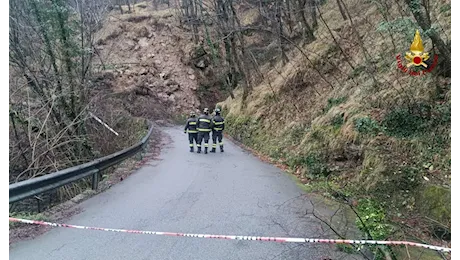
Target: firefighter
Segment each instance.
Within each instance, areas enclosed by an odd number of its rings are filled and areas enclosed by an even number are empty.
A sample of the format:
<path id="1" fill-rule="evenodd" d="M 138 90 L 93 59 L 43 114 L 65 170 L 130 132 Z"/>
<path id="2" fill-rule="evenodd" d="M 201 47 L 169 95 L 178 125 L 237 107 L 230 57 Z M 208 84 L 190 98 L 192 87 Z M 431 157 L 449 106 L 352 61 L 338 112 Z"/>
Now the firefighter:
<path id="1" fill-rule="evenodd" d="M 190 118 L 187 121 L 185 126 L 184 133 L 188 133 L 189 140 L 190 152 L 194 152 L 194 141 L 197 145 L 198 148 L 198 143 L 197 136 L 198 138 L 197 124 L 197 120 L 195 112 L 192 111 L 190 114 Z"/>
<path id="2" fill-rule="evenodd" d="M 204 153 L 207 154 L 208 152 L 208 146 L 210 135 L 210 133 L 212 129 L 212 121 L 211 123 L 212 118 L 209 115 L 209 109 L 205 108 L 202 115 L 198 118 L 198 123 L 197 121 L 198 127 L 197 126 L 198 132 L 198 141 L 197 145 L 198 149 L 197 153 L 201 153 L 201 146 L 203 139 L 204 141 Z"/>
<path id="3" fill-rule="evenodd" d="M 215 116 L 213 116 L 212 121 L 213 128 L 212 133 L 212 142 L 213 140 L 212 148 L 211 152 L 214 153 L 216 152 L 217 142 L 216 144 L 217 139 L 219 141 L 220 151 L 224 153 L 222 138 L 223 140 L 223 131 L 225 126 L 224 122 L 224 118 L 221 116 L 221 112 L 220 108 L 216 108 L 215 111 Z"/>

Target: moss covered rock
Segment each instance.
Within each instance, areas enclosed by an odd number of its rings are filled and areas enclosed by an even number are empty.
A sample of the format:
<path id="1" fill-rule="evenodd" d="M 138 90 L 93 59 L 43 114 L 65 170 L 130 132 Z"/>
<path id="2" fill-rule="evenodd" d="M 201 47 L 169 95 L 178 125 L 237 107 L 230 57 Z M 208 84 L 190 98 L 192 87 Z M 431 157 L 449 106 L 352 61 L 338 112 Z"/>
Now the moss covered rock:
<path id="1" fill-rule="evenodd" d="M 451 190 L 440 186 L 430 185 L 421 189 L 418 203 L 419 205 L 419 209 L 423 211 L 423 213 L 439 222 L 449 226 L 451 221 Z"/>

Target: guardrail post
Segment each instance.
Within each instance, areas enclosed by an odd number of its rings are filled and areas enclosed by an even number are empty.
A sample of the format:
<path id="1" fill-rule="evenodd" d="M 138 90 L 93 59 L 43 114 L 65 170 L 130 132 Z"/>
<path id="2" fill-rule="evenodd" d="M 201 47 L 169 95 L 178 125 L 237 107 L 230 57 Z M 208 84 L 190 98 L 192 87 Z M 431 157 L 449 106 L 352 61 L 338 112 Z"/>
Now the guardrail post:
<path id="1" fill-rule="evenodd" d="M 147 138 L 146 142 L 141 145 L 141 149 L 139 153 L 140 157 L 140 161 L 142 161 L 144 158 L 145 154 L 147 150 L 146 147 L 148 144 L 148 140 Z M 145 119 L 145 123 L 147 127 L 147 129 L 151 128 L 149 126 L 149 121 Z"/>
<path id="2" fill-rule="evenodd" d="M 148 144 L 143 144 L 141 147 L 140 151 L 139 151 L 137 156 L 138 156 L 139 161 L 142 161 L 144 158 L 146 151 L 146 145 Z"/>
<path id="3" fill-rule="evenodd" d="M 40 201 L 43 199 L 38 196 L 34 196 L 37 202 L 37 209 L 38 213 L 41 213 L 41 208 Z"/>
<path id="4" fill-rule="evenodd" d="M 144 149 L 142 146 L 141 149 L 138 154 L 137 156 L 139 161 L 142 161 L 143 157 Z"/>
<path id="5" fill-rule="evenodd" d="M 92 188 L 93 190 L 97 190 L 99 181 L 99 171 L 95 171 L 97 172 L 93 173 L 92 178 Z"/>

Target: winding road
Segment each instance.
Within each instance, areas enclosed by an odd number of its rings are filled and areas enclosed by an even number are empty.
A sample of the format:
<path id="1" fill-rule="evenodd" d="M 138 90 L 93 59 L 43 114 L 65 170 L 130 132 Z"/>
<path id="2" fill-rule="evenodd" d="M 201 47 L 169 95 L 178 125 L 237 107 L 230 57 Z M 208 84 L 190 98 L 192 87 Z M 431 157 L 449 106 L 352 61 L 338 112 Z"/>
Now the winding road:
<path id="1" fill-rule="evenodd" d="M 206 154 L 189 153 L 188 139 L 180 127 L 170 127 L 162 129 L 174 141 L 167 147 L 163 148 L 160 156 L 161 160 L 145 165 L 122 182 L 80 204 L 83 211 L 67 220 L 67 224 L 112 228 L 207 234 L 300 237 L 333 237 L 321 228 L 318 220 L 304 213 L 311 205 L 302 191 L 289 176 L 273 166 L 260 161 L 259 159 L 224 139 L 226 153 Z M 285 243 L 254 241 L 244 241 L 148 235 L 63 228 L 54 228 L 35 239 L 16 243 L 10 246 L 10 259 L 71 260 L 96 259 L 100 260 L 187 259 L 233 259 L 361 259 L 356 255 L 349 255 L 339 251 L 334 245 Z M 329 210 L 324 206 L 325 213 Z"/>

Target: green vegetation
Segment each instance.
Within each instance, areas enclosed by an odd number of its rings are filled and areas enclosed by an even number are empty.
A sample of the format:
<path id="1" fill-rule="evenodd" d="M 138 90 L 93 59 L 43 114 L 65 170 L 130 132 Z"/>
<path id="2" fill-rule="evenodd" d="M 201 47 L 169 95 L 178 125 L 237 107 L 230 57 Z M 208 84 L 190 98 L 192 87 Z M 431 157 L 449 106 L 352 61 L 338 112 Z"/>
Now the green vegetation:
<path id="1" fill-rule="evenodd" d="M 359 117 L 361 118 L 356 118 L 354 121 L 354 126 L 355 128 L 359 133 L 366 134 L 374 135 L 382 131 L 382 127 L 380 126 L 378 122 L 369 117 Z"/>
<path id="2" fill-rule="evenodd" d="M 357 213 L 359 217 L 356 220 L 356 224 L 359 229 L 366 235 L 366 239 L 381 240 L 386 240 L 390 235 L 393 230 L 391 225 L 387 224 L 387 221 L 384 208 L 374 201 L 370 199 L 363 199 L 359 201 L 357 209 Z M 375 255 L 374 259 L 381 260 L 385 259 L 383 254 L 382 249 L 377 246 L 369 246 Z"/>
<path id="3" fill-rule="evenodd" d="M 426 50 L 433 57 L 432 45 L 436 42 L 438 55 L 450 59 L 448 48 L 439 47 L 450 42 L 448 35 L 450 31 L 449 6 L 434 0 L 430 15 L 441 19 L 434 24 L 421 24 L 420 14 L 427 15 L 420 1 L 402 1 L 399 7 L 387 5 L 381 1 L 363 1 L 359 3 L 362 7 L 361 11 L 353 13 L 341 12 L 335 1 L 329 1 L 320 7 L 324 21 L 318 25 L 318 35 L 329 35 L 328 40 L 320 38 L 301 46 L 303 52 L 299 52 L 296 45 L 288 55 L 291 63 L 284 63 L 280 60 L 271 68 L 269 63 L 263 74 L 269 75 L 263 84 L 253 86 L 253 93 L 244 98 L 244 91 L 241 87 L 234 91 L 235 98 L 229 98 L 221 104 L 229 108 L 228 116 L 242 120 L 228 122 L 229 133 L 245 144 L 275 159 L 283 158 L 288 169 L 301 179 L 307 179 L 308 183 L 302 186 L 306 189 L 324 194 L 337 190 L 358 201 L 357 211 L 365 223 L 356 223 L 363 232 L 369 232 L 374 239 L 389 239 L 398 234 L 423 238 L 424 231 L 416 227 L 410 228 L 391 221 L 405 221 L 415 217 L 423 225 L 429 225 L 426 216 L 450 228 L 450 124 L 451 119 L 450 86 L 449 66 L 439 64 L 433 73 L 418 77 L 410 76 L 397 69 L 395 54 L 407 52 L 414 38 L 415 30 L 419 30 Z M 373 247 L 373 253 L 380 254 L 383 249 Z M 253 120 L 255 114 L 264 116 L 258 121 Z M 271 91 L 267 91 L 266 81 L 271 82 Z M 366 34 L 365 40 L 359 40 L 358 35 Z M 348 22 L 346 16 L 351 14 L 353 22 Z M 368 18 L 372 14 L 375 19 L 364 19 L 364 12 Z M 352 248 L 342 247 L 345 252 Z"/>
<path id="4" fill-rule="evenodd" d="M 365 71 L 366 67 L 367 66 L 361 65 L 356 68 L 350 73 L 348 77 L 349 77 L 349 79 L 357 77 L 363 73 Z"/>
<path id="5" fill-rule="evenodd" d="M 343 103 L 347 100 L 347 97 L 340 97 L 338 98 L 330 98 L 327 100 L 327 104 L 323 111 L 325 113 L 327 112 L 333 107 Z"/>
<path id="6" fill-rule="evenodd" d="M 325 159 L 323 155 L 322 154 L 314 153 L 310 153 L 305 159 L 305 165 L 307 166 L 308 172 L 310 175 L 317 176 L 325 176 L 329 175 L 330 171 L 328 168 L 327 164 L 324 163 Z"/>
<path id="7" fill-rule="evenodd" d="M 345 244 L 338 244 L 337 247 L 340 251 L 350 254 L 355 254 L 356 252 L 355 248 L 353 248 L 353 246 Z"/>
<path id="8" fill-rule="evenodd" d="M 331 125 L 336 129 L 340 128 L 344 122 L 344 115 L 342 114 L 338 114 L 334 116 L 331 121 Z"/>
<path id="9" fill-rule="evenodd" d="M 33 220 L 42 221 L 46 221 L 49 219 L 43 215 L 44 214 L 38 213 L 16 212 L 9 212 L 9 217 L 15 218 Z M 13 228 L 18 226 L 22 224 L 17 222 L 11 222 L 10 220 L 9 224 L 9 228 Z"/>
<path id="10" fill-rule="evenodd" d="M 425 211 L 428 216 L 442 223 L 450 223 L 451 215 L 451 190 L 443 187 L 432 185 L 433 186 L 428 186 L 424 188 L 420 194 L 424 202 L 419 205 L 421 209 Z"/>
<path id="11" fill-rule="evenodd" d="M 387 222 L 385 213 L 384 208 L 377 203 L 377 202 L 370 199 L 363 199 L 358 202 L 357 212 L 359 216 L 356 221 L 357 227 L 366 233 L 367 239 L 383 240 L 387 239 L 389 235 L 392 231 L 392 227 L 384 222 Z"/>

